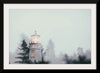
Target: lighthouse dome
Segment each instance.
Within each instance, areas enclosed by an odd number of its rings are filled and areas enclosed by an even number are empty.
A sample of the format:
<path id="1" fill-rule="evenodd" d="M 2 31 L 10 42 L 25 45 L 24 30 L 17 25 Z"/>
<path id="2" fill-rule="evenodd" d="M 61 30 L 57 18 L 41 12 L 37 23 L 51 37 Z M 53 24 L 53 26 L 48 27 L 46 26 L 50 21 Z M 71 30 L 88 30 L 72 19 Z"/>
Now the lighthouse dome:
<path id="1" fill-rule="evenodd" d="M 37 35 L 37 32 L 35 30 L 35 34 L 31 36 L 31 43 L 40 43 L 40 35 Z"/>

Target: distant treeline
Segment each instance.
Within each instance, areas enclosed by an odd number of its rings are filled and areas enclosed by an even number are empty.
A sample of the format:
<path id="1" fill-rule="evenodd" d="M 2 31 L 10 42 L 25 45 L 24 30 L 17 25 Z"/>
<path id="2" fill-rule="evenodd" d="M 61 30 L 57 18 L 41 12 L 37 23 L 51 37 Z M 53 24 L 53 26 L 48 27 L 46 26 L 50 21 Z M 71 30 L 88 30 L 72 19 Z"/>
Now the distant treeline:
<path id="1" fill-rule="evenodd" d="M 49 61 L 45 61 L 44 58 L 45 55 L 43 56 L 41 61 L 37 62 L 36 61 L 32 62 L 33 61 L 29 60 L 29 46 L 28 48 L 27 44 L 25 40 L 23 40 L 20 47 L 22 48 L 17 48 L 22 51 L 24 52 L 20 52 L 16 54 L 19 56 L 15 57 L 15 58 L 20 60 L 15 62 L 15 63 L 24 64 L 51 64 L 51 62 Z M 87 57 L 84 53 L 83 55 L 79 54 L 78 53 L 77 58 L 75 55 L 76 59 L 71 58 L 71 57 L 66 54 L 65 54 L 63 58 L 63 60 L 65 63 L 66 64 L 91 64 L 91 58 L 87 58 Z M 42 54 L 44 54 L 43 51 Z M 9 62 L 10 64 L 12 63 L 10 62 Z"/>

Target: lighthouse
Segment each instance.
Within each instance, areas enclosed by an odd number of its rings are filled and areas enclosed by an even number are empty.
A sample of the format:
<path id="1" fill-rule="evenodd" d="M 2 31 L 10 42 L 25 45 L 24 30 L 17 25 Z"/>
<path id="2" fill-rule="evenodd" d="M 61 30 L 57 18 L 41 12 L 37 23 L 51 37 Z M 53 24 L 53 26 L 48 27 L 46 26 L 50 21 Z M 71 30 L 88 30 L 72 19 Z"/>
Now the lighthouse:
<path id="1" fill-rule="evenodd" d="M 42 46 L 40 42 L 40 35 L 37 34 L 37 31 L 35 31 L 34 35 L 31 36 L 31 39 L 29 47 L 30 49 L 29 55 L 29 59 L 33 62 L 36 61 L 37 62 L 42 60 L 42 50 L 43 50 Z"/>

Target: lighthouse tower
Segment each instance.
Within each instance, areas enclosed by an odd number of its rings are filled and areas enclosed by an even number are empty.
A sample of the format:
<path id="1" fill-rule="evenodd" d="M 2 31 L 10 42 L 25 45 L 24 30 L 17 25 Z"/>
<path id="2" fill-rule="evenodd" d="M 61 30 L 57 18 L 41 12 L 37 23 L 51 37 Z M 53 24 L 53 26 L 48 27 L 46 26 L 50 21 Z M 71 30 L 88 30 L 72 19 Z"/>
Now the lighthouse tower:
<path id="1" fill-rule="evenodd" d="M 37 31 L 35 31 L 35 34 L 31 36 L 30 46 L 28 47 L 30 47 L 29 58 L 32 62 L 36 61 L 37 62 L 42 60 L 42 49 L 43 49 L 41 44 L 40 41 L 40 35 L 37 35 Z"/>

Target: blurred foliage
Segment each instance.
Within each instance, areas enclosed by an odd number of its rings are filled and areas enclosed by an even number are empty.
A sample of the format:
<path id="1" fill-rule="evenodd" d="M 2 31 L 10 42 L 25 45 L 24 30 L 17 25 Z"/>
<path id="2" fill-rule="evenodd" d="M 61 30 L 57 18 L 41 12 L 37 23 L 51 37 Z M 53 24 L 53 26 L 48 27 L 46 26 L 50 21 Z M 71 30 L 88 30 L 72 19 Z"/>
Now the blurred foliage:
<path id="1" fill-rule="evenodd" d="M 86 59 L 86 56 L 79 56 L 78 59 L 79 60 L 75 60 L 69 59 L 67 57 L 66 62 L 68 64 L 91 64 L 91 59 Z"/>
<path id="2" fill-rule="evenodd" d="M 32 63 L 29 59 L 29 48 L 27 46 L 27 42 L 26 44 L 25 40 L 23 40 L 21 46 L 22 47 L 17 49 L 19 49 L 23 51 L 24 52 L 18 53 L 19 56 L 15 58 L 21 59 L 20 60 L 22 61 L 18 61 L 14 62 L 17 63 L 28 64 Z"/>

